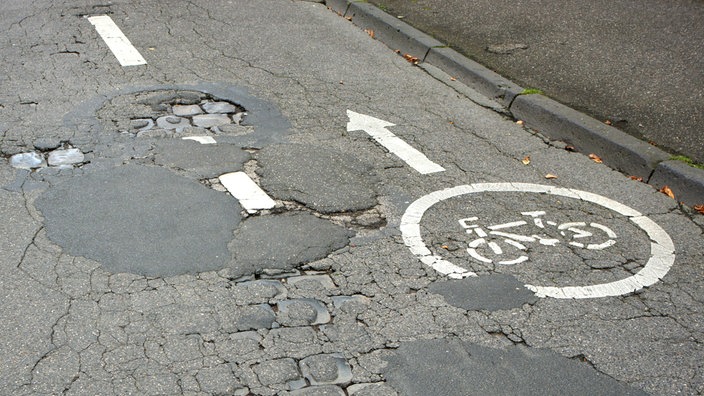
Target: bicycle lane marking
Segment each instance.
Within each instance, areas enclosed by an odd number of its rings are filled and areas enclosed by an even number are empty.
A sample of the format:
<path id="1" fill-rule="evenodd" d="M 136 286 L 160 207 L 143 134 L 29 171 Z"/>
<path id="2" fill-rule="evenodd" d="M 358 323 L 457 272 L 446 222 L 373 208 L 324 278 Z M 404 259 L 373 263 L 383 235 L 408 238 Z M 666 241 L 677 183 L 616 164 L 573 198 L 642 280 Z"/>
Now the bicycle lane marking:
<path id="1" fill-rule="evenodd" d="M 624 295 L 654 284 L 664 277 L 674 263 L 675 258 L 673 242 L 665 230 L 652 220 L 633 209 L 618 202 L 597 194 L 566 188 L 525 183 L 480 183 L 469 185 L 463 185 L 433 192 L 418 199 L 409 206 L 402 217 L 400 228 L 406 246 L 425 264 L 453 279 L 458 279 L 478 275 L 454 264 L 431 252 L 423 241 L 420 231 L 420 222 L 427 209 L 444 200 L 462 195 L 485 192 L 523 192 L 556 195 L 594 203 L 626 217 L 645 232 L 650 239 L 651 245 L 650 257 L 643 268 L 635 274 L 622 280 L 600 284 L 584 286 L 551 287 L 532 285 L 525 285 L 539 297 L 569 298 L 580 299 Z"/>

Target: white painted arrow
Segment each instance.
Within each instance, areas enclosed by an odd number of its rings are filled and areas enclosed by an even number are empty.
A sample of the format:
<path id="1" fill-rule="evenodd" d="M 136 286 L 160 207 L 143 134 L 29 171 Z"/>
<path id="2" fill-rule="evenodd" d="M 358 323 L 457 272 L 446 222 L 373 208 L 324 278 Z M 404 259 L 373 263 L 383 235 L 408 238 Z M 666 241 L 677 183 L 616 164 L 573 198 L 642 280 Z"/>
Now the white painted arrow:
<path id="1" fill-rule="evenodd" d="M 406 162 L 410 166 L 422 174 L 427 174 L 445 171 L 443 167 L 429 160 L 426 156 L 386 129 L 387 127 L 396 125 L 377 118 L 347 110 L 349 120 L 347 127 L 347 132 L 362 130 L 369 134 L 374 140 Z"/>

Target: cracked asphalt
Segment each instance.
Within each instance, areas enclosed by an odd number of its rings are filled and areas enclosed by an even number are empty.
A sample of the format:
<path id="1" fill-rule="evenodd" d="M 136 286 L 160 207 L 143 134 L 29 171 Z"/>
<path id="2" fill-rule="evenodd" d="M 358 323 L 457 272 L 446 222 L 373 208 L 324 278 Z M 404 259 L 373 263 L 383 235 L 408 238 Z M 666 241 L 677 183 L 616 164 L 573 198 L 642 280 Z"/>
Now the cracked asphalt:
<path id="1" fill-rule="evenodd" d="M 0 16 L 0 152 L 0 395 L 325 395 L 610 394 L 695 395 L 704 393 L 704 269 L 703 216 L 665 195 L 522 127 L 495 110 L 499 105 L 409 62 L 319 2 L 280 0 L 201 0 L 161 2 L 115 1 L 110 3 L 10 0 Z M 148 64 L 122 67 L 85 16 L 110 15 Z M 276 204 L 251 210 L 219 176 L 242 171 Z M 389 133 L 402 140 L 445 170 L 422 175 L 402 159 Z M 348 110 L 384 120 L 383 128 L 371 122 L 360 130 L 348 127 Z M 82 153 L 60 163 L 43 161 L 60 149 Z M 15 155 L 28 153 L 40 162 L 18 167 Z M 557 290 L 558 299 L 540 291 Z M 369 137 L 380 129 L 384 139 Z"/>

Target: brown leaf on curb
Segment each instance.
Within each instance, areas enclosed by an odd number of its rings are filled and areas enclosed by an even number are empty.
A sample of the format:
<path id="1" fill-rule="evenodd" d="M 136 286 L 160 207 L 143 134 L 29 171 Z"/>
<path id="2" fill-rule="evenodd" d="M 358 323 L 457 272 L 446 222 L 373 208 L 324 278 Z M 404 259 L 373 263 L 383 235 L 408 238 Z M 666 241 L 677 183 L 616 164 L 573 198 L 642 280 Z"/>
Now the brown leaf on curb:
<path id="1" fill-rule="evenodd" d="M 675 199 L 675 196 L 672 190 L 666 185 L 667 186 L 663 186 L 659 191 L 664 194 L 668 196 L 673 199 Z"/>
<path id="2" fill-rule="evenodd" d="M 365 29 L 364 32 L 365 32 L 373 39 L 375 38 L 375 34 L 374 30 L 370 29 Z"/>
<path id="3" fill-rule="evenodd" d="M 517 119 L 516 124 L 521 125 L 521 126 L 525 124 L 526 123 L 522 120 L 518 120 Z"/>
<path id="4" fill-rule="evenodd" d="M 531 162 L 530 156 L 525 156 L 522 160 L 521 162 L 525 165 L 529 165 Z"/>
<path id="5" fill-rule="evenodd" d="M 416 65 L 419 63 L 419 58 L 411 55 L 409 54 L 404 54 L 403 57 L 408 61 Z"/>
<path id="6" fill-rule="evenodd" d="M 553 174 L 548 174 L 544 176 L 546 177 L 544 178 L 549 179 L 556 179 L 559 177 Z"/>
<path id="7" fill-rule="evenodd" d="M 612 125 L 612 121 L 608 119 L 603 122 L 607 125 Z"/>
<path id="8" fill-rule="evenodd" d="M 450 77 L 450 81 L 455 81 L 458 80 L 454 77 Z"/>
<path id="9" fill-rule="evenodd" d="M 697 205 L 693 206 L 693 209 L 700 213 L 700 214 L 704 215 L 704 204 L 702 205 Z"/>
<path id="10" fill-rule="evenodd" d="M 642 177 L 634 176 L 629 176 L 630 179 L 635 181 L 642 182 L 643 182 L 643 178 Z"/>
<path id="11" fill-rule="evenodd" d="M 571 145 L 566 145 L 564 149 L 567 151 L 572 152 L 577 152 L 577 151 L 576 147 Z"/>
<path id="12" fill-rule="evenodd" d="M 602 159 L 598 156 L 597 155 L 592 153 L 591 155 L 590 153 L 588 157 L 594 161 L 594 162 L 599 163 L 603 163 Z"/>

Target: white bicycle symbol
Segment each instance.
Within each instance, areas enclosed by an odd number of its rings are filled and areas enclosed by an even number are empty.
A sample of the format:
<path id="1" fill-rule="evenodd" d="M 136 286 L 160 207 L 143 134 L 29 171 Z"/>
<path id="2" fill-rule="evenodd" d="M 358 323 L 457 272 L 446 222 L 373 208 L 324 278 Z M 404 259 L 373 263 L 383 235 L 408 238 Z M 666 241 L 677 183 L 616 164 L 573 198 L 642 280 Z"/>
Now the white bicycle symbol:
<path id="1" fill-rule="evenodd" d="M 597 205 L 610 210 L 628 220 L 630 224 L 645 232 L 650 241 L 650 255 L 641 269 L 631 276 L 609 282 L 576 286 L 557 286 L 525 285 L 540 297 L 569 298 L 581 299 L 624 295 L 655 284 L 667 274 L 675 260 L 675 248 L 672 240 L 665 230 L 652 220 L 636 210 L 616 201 L 590 192 L 566 188 L 526 183 L 479 183 L 468 185 L 462 185 L 433 192 L 419 198 L 408 206 L 401 219 L 400 228 L 405 243 L 411 251 L 420 261 L 452 279 L 459 279 L 476 276 L 476 273 L 449 261 L 439 254 L 434 254 L 423 241 L 420 224 L 426 212 L 437 203 L 460 196 L 472 197 L 474 194 L 511 192 L 526 193 L 563 197 Z M 484 242 L 477 242 L 473 249 L 478 252 L 481 245 L 488 254 L 494 253 L 488 243 L 494 242 L 501 248 L 503 244 L 515 250 L 515 245 L 509 244 L 505 240 L 517 242 L 523 246 L 527 243 L 541 240 L 546 242 L 553 238 L 505 232 L 510 228 L 526 226 L 519 222 L 505 223 L 510 225 L 503 228 L 496 228 L 504 225 L 485 227 L 471 227 L 476 220 L 465 219 L 469 230 Z M 548 226 L 557 227 L 565 238 L 570 232 L 580 236 L 584 232 L 594 232 L 589 227 L 606 233 L 609 239 L 614 239 L 616 234 L 611 235 L 603 228 L 580 222 L 576 224 L 564 223 L 559 225 L 545 222 Z M 578 238 L 571 236 L 565 241 L 584 245 L 588 249 L 594 249 L 606 242 L 596 244 L 586 243 L 586 237 Z M 524 241 L 516 240 L 515 236 L 528 239 Z M 484 236 L 476 233 L 481 228 Z M 496 234 L 497 231 L 511 236 Z M 558 227 L 568 225 L 561 230 Z"/>
<path id="2" fill-rule="evenodd" d="M 499 256 L 512 249 L 506 249 L 506 245 L 524 252 L 528 249 L 525 243 L 536 242 L 546 246 L 556 246 L 562 240 L 544 235 L 534 234 L 529 235 L 505 232 L 506 230 L 527 225 L 529 223 L 523 220 L 488 226 L 488 232 L 473 222 L 479 221 L 478 217 L 469 217 L 458 221 L 468 234 L 475 234 L 479 237 L 471 241 L 468 246 L 467 251 L 472 258 L 487 263 L 494 263 L 492 259 L 480 252 L 489 248 L 494 255 Z M 541 229 L 545 229 L 546 225 L 556 227 L 561 235 L 569 240 L 567 243 L 572 246 L 594 250 L 602 250 L 615 244 L 617 236 L 610 228 L 599 223 L 569 222 L 558 224 L 552 221 L 543 221 L 542 217 L 547 213 L 543 211 L 532 211 L 528 212 L 521 212 L 522 215 L 531 217 L 535 226 Z M 519 257 L 498 261 L 497 264 L 508 265 L 517 264 L 528 260 L 528 256 L 520 255 Z M 610 238 L 600 243 L 587 243 L 586 239 L 598 235 L 600 230 Z M 590 227 L 596 230 L 584 229 Z"/>

